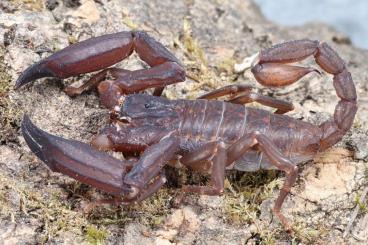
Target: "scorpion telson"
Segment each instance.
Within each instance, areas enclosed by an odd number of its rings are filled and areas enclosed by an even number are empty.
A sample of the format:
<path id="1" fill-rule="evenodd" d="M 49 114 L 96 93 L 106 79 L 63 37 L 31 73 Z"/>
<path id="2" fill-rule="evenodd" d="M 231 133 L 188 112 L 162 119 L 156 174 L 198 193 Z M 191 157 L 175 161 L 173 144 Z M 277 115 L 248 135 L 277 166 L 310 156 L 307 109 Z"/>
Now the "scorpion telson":
<path id="1" fill-rule="evenodd" d="M 292 84 L 310 72 L 320 72 L 315 69 L 286 64 L 300 61 L 312 55 L 316 62 L 325 72 L 333 75 L 333 83 L 339 100 L 332 118 L 318 126 L 292 118 L 283 114 L 294 109 L 291 103 L 256 93 L 251 87 L 242 85 L 232 85 L 221 88 L 204 95 L 196 100 L 169 100 L 158 96 L 166 85 L 184 81 L 185 77 L 184 69 L 174 56 L 163 46 L 145 33 L 139 32 L 123 32 L 90 39 L 68 47 L 56 53 L 25 70 L 16 83 L 17 88 L 38 78 L 49 76 L 63 78 L 103 69 L 79 88 L 67 87 L 67 95 L 74 96 L 97 86 L 103 105 L 115 111 L 111 121 L 92 141 L 92 147 L 83 143 L 54 136 L 39 129 L 25 116 L 22 125 L 22 132 L 27 143 L 33 152 L 53 170 L 64 174 L 112 194 L 114 198 L 110 200 L 99 200 L 96 204 L 105 202 L 129 204 L 140 201 L 153 195 L 166 181 L 163 167 L 171 160 L 179 158 L 181 164 L 192 170 L 210 172 L 212 181 L 210 186 L 184 186 L 180 195 L 175 199 L 178 204 L 187 193 L 195 193 L 209 195 L 218 195 L 223 193 L 224 187 L 225 169 L 233 168 L 242 171 L 255 171 L 259 169 L 278 169 L 285 172 L 285 181 L 274 206 L 274 213 L 288 231 L 292 228 L 281 212 L 281 207 L 297 177 L 297 164 L 313 159 L 315 155 L 338 142 L 351 127 L 357 110 L 355 86 L 343 60 L 327 44 L 309 40 L 297 40 L 276 45 L 259 53 L 258 61 L 253 66 L 251 70 L 257 81 L 264 85 L 276 87 Z M 151 66 L 151 68 L 134 71 L 108 67 L 130 55 L 135 50 L 141 59 Z M 140 154 L 139 159 L 120 161 L 96 149 Z M 257 102 L 276 109 L 275 113 L 263 110 L 246 107 L 242 104 Z M 155 88 L 154 96 L 145 94 L 133 94 L 147 88 Z M 230 96 L 229 101 L 212 100 L 223 96 Z"/>

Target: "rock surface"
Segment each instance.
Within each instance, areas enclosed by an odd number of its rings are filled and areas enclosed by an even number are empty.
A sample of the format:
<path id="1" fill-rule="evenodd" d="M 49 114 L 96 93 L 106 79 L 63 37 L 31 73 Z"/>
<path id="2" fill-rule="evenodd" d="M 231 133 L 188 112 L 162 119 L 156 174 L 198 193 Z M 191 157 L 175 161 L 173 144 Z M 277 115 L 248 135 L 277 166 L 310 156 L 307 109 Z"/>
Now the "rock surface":
<path id="1" fill-rule="evenodd" d="M 137 28 L 145 30 L 171 50 L 185 66 L 188 73 L 199 79 L 188 79 L 185 83 L 169 86 L 165 93 L 168 98 L 193 98 L 206 91 L 231 83 L 246 83 L 257 87 L 261 92 L 293 102 L 296 108 L 290 116 L 316 123 L 320 123 L 332 114 L 337 100 L 330 76 L 309 76 L 294 86 L 276 90 L 266 89 L 255 83 L 249 71 L 236 75 L 232 70 L 233 65 L 252 55 L 261 49 L 286 40 L 306 38 L 321 40 L 330 44 L 346 62 L 355 82 L 359 98 L 359 108 L 353 128 L 337 146 L 300 168 L 298 180 L 284 206 L 283 211 L 298 230 L 292 237 L 286 233 L 270 212 L 282 180 L 282 175 L 276 175 L 272 181 L 250 187 L 257 202 L 246 198 L 247 185 L 236 188 L 241 183 L 229 176 L 225 194 L 221 197 L 203 197 L 189 196 L 184 206 L 178 209 L 170 208 L 170 199 L 179 191 L 178 187 L 166 187 L 153 197 L 139 205 L 125 208 L 103 207 L 86 216 L 79 210 L 82 202 L 95 199 L 105 195 L 66 177 L 51 172 L 30 152 L 19 131 L 20 115 L 27 112 L 40 128 L 57 135 L 87 142 L 108 120 L 108 111 L 100 106 L 96 93 L 90 92 L 72 99 L 62 93 L 65 86 L 86 78 L 82 76 L 61 81 L 57 79 L 43 79 L 18 91 L 11 90 L 2 96 L 7 99 L 6 110 L 11 117 L 6 125 L 13 133 L 4 139 L 0 137 L 0 238 L 6 244 L 64 243 L 69 244 L 86 243 L 161 244 L 245 244 L 302 242 L 316 244 L 341 243 L 358 244 L 367 242 L 367 204 L 362 195 L 367 183 L 366 171 L 368 156 L 368 92 L 368 51 L 359 49 L 350 45 L 347 38 L 322 23 L 313 23 L 296 28 L 285 28 L 266 21 L 251 0 L 215 1 L 201 1 L 187 0 L 177 1 L 63 0 L 31 1 L 17 0 L 0 3 L 0 55 L 0 64 L 7 68 L 0 71 L 12 77 L 10 86 L 26 67 L 68 45 L 94 36 Z M 118 65 L 127 69 L 137 69 L 145 65 L 134 55 Z M 353 212 L 357 204 L 360 208 L 352 221 Z M 246 175 L 256 179 L 259 173 Z M 351 230 L 344 235 L 347 226 Z"/>

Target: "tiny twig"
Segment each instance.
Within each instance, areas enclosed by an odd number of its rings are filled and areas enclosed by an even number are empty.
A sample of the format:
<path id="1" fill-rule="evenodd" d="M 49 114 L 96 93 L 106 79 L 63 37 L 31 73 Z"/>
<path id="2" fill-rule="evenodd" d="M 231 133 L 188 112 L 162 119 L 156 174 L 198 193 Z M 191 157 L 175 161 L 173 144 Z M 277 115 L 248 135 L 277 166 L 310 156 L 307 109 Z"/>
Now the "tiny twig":
<path id="1" fill-rule="evenodd" d="M 201 82 L 197 76 L 190 74 L 186 74 L 186 77 L 198 83 L 202 83 Z"/>

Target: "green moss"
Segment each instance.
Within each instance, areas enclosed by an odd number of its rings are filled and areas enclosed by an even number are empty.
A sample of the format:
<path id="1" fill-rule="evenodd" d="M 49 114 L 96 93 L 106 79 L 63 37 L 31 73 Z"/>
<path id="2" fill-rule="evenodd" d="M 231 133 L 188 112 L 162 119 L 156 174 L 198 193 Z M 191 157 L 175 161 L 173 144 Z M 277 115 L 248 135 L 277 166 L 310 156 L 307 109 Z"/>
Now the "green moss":
<path id="1" fill-rule="evenodd" d="M 86 240 L 91 244 L 95 245 L 99 244 L 103 244 L 104 242 L 107 238 L 109 234 L 108 233 L 106 230 L 100 230 L 93 226 L 89 226 L 86 230 Z"/>
<path id="2" fill-rule="evenodd" d="M 209 65 L 206 55 L 205 50 L 201 46 L 200 42 L 193 36 L 190 19 L 188 18 L 184 18 L 182 35 L 174 40 L 174 45 L 178 48 L 184 53 L 185 57 L 183 62 L 186 68 L 186 76 L 196 82 L 187 86 L 186 98 L 190 99 L 194 99 L 199 96 L 198 92 L 203 88 L 215 89 L 225 84 L 231 83 L 234 78 L 231 73 L 232 73 L 231 63 L 229 60 L 225 61 L 214 68 Z M 228 72 L 225 76 L 220 76 L 219 73 L 225 70 Z M 171 94 L 165 93 L 171 99 L 175 99 L 175 97 L 170 95 Z"/>
<path id="3" fill-rule="evenodd" d="M 12 79 L 11 75 L 7 73 L 7 68 L 4 61 L 5 50 L 0 46 L 0 143 L 15 138 L 15 133 L 17 125 L 19 125 L 19 121 L 21 113 L 17 107 L 13 105 L 9 98 L 8 94 L 11 88 L 11 83 Z"/>
<path id="4" fill-rule="evenodd" d="M 139 223 L 155 228 L 162 223 L 165 217 L 171 212 L 171 208 L 169 202 L 173 195 L 172 190 L 166 188 L 162 188 L 151 197 L 136 205 L 127 207 L 127 212 L 129 212 L 129 215 L 136 220 L 139 220 Z"/>
<path id="5" fill-rule="evenodd" d="M 360 194 L 357 194 L 355 198 L 355 202 L 356 204 L 359 208 L 362 213 L 366 213 L 368 212 L 368 208 L 367 201 L 362 201 L 361 198 Z"/>
<path id="6" fill-rule="evenodd" d="M 4 98 L 8 92 L 10 88 L 10 86 L 11 76 L 6 72 L 7 68 L 4 62 L 4 59 L 5 51 L 0 45 L 0 98 Z"/>
<path id="7" fill-rule="evenodd" d="M 224 209 L 225 215 L 230 223 L 241 224 L 257 223 L 257 217 L 260 211 L 260 204 L 265 200 L 271 197 L 275 189 L 280 186 L 281 181 L 276 178 L 276 171 L 259 171 L 254 173 L 234 172 L 230 174 L 229 179 L 226 184 L 226 195 Z"/>

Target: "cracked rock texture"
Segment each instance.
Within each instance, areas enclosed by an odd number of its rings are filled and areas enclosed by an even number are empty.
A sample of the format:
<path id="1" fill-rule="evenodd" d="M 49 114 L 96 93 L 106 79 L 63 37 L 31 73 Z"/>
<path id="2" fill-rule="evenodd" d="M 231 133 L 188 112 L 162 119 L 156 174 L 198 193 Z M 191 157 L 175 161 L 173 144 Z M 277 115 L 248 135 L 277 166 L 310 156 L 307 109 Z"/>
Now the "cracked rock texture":
<path id="1" fill-rule="evenodd" d="M 20 116 L 27 112 L 37 126 L 53 134 L 86 142 L 108 121 L 108 111 L 100 106 L 96 92 L 88 92 L 75 98 L 70 98 L 62 91 L 66 85 L 83 80 L 86 76 L 63 80 L 53 79 L 43 79 L 17 91 L 8 87 L 7 92 L 1 95 L 6 101 L 5 105 L 0 104 L 8 112 L 9 122 L 6 129 L 14 133 L 0 140 L 0 239 L 5 244 L 34 244 L 38 243 L 57 244 L 100 244 L 186 244 L 287 244 L 293 242 L 328 244 L 364 244 L 368 242 L 367 217 L 367 202 L 362 194 L 367 186 L 366 168 L 368 156 L 368 79 L 367 50 L 358 49 L 350 44 L 349 38 L 322 23 L 313 23 L 293 28 L 279 26 L 266 20 L 251 0 L 215 1 L 182 0 L 178 1 L 88 0 L 7 0 L 0 3 L 0 62 L 1 72 L 11 77 L 8 85 L 13 86 L 20 72 L 32 64 L 60 49 L 78 41 L 108 33 L 134 29 L 143 29 L 160 41 L 182 61 L 188 72 L 199 77 L 198 82 L 188 78 L 185 83 L 169 86 L 165 91 L 165 96 L 172 98 L 193 98 L 209 90 L 231 83 L 246 83 L 257 87 L 262 93 L 293 102 L 296 109 L 288 115 L 318 124 L 331 115 L 337 102 L 331 76 L 324 74 L 320 76 L 310 75 L 295 85 L 281 89 L 267 89 L 257 84 L 248 70 L 243 74 L 236 74 L 230 69 L 234 64 L 262 49 L 287 40 L 307 38 L 328 42 L 346 62 L 355 82 L 359 99 L 359 109 L 352 129 L 338 145 L 317 157 L 314 161 L 300 167 L 298 179 L 283 207 L 283 211 L 298 229 L 294 236 L 286 233 L 270 211 L 279 189 L 280 183 L 271 189 L 270 193 L 257 204 L 257 211 L 249 214 L 245 207 L 252 202 L 230 187 L 237 185 L 237 181 L 230 178 L 224 195 L 220 197 L 205 197 L 189 196 L 185 204 L 178 209 L 170 208 L 170 199 L 179 192 L 179 187 L 174 184 L 170 184 L 149 200 L 134 207 L 102 207 L 88 216 L 79 211 L 83 203 L 105 195 L 64 176 L 50 171 L 30 152 L 19 131 Z M 134 55 L 118 65 L 127 69 L 136 69 L 146 66 Z M 230 206 L 233 213 L 247 214 L 250 218 L 246 221 L 236 222 L 227 214 Z M 272 183 L 283 182 L 283 175 L 278 173 Z M 258 186 L 258 190 L 266 190 L 270 183 Z M 311 59 L 304 63 L 318 68 Z M 188 42 L 195 43 L 195 48 L 190 49 Z M 351 215 L 358 206 L 356 218 Z M 229 199 L 237 202 L 229 204 Z M 349 225 L 349 232 L 344 233 Z"/>

